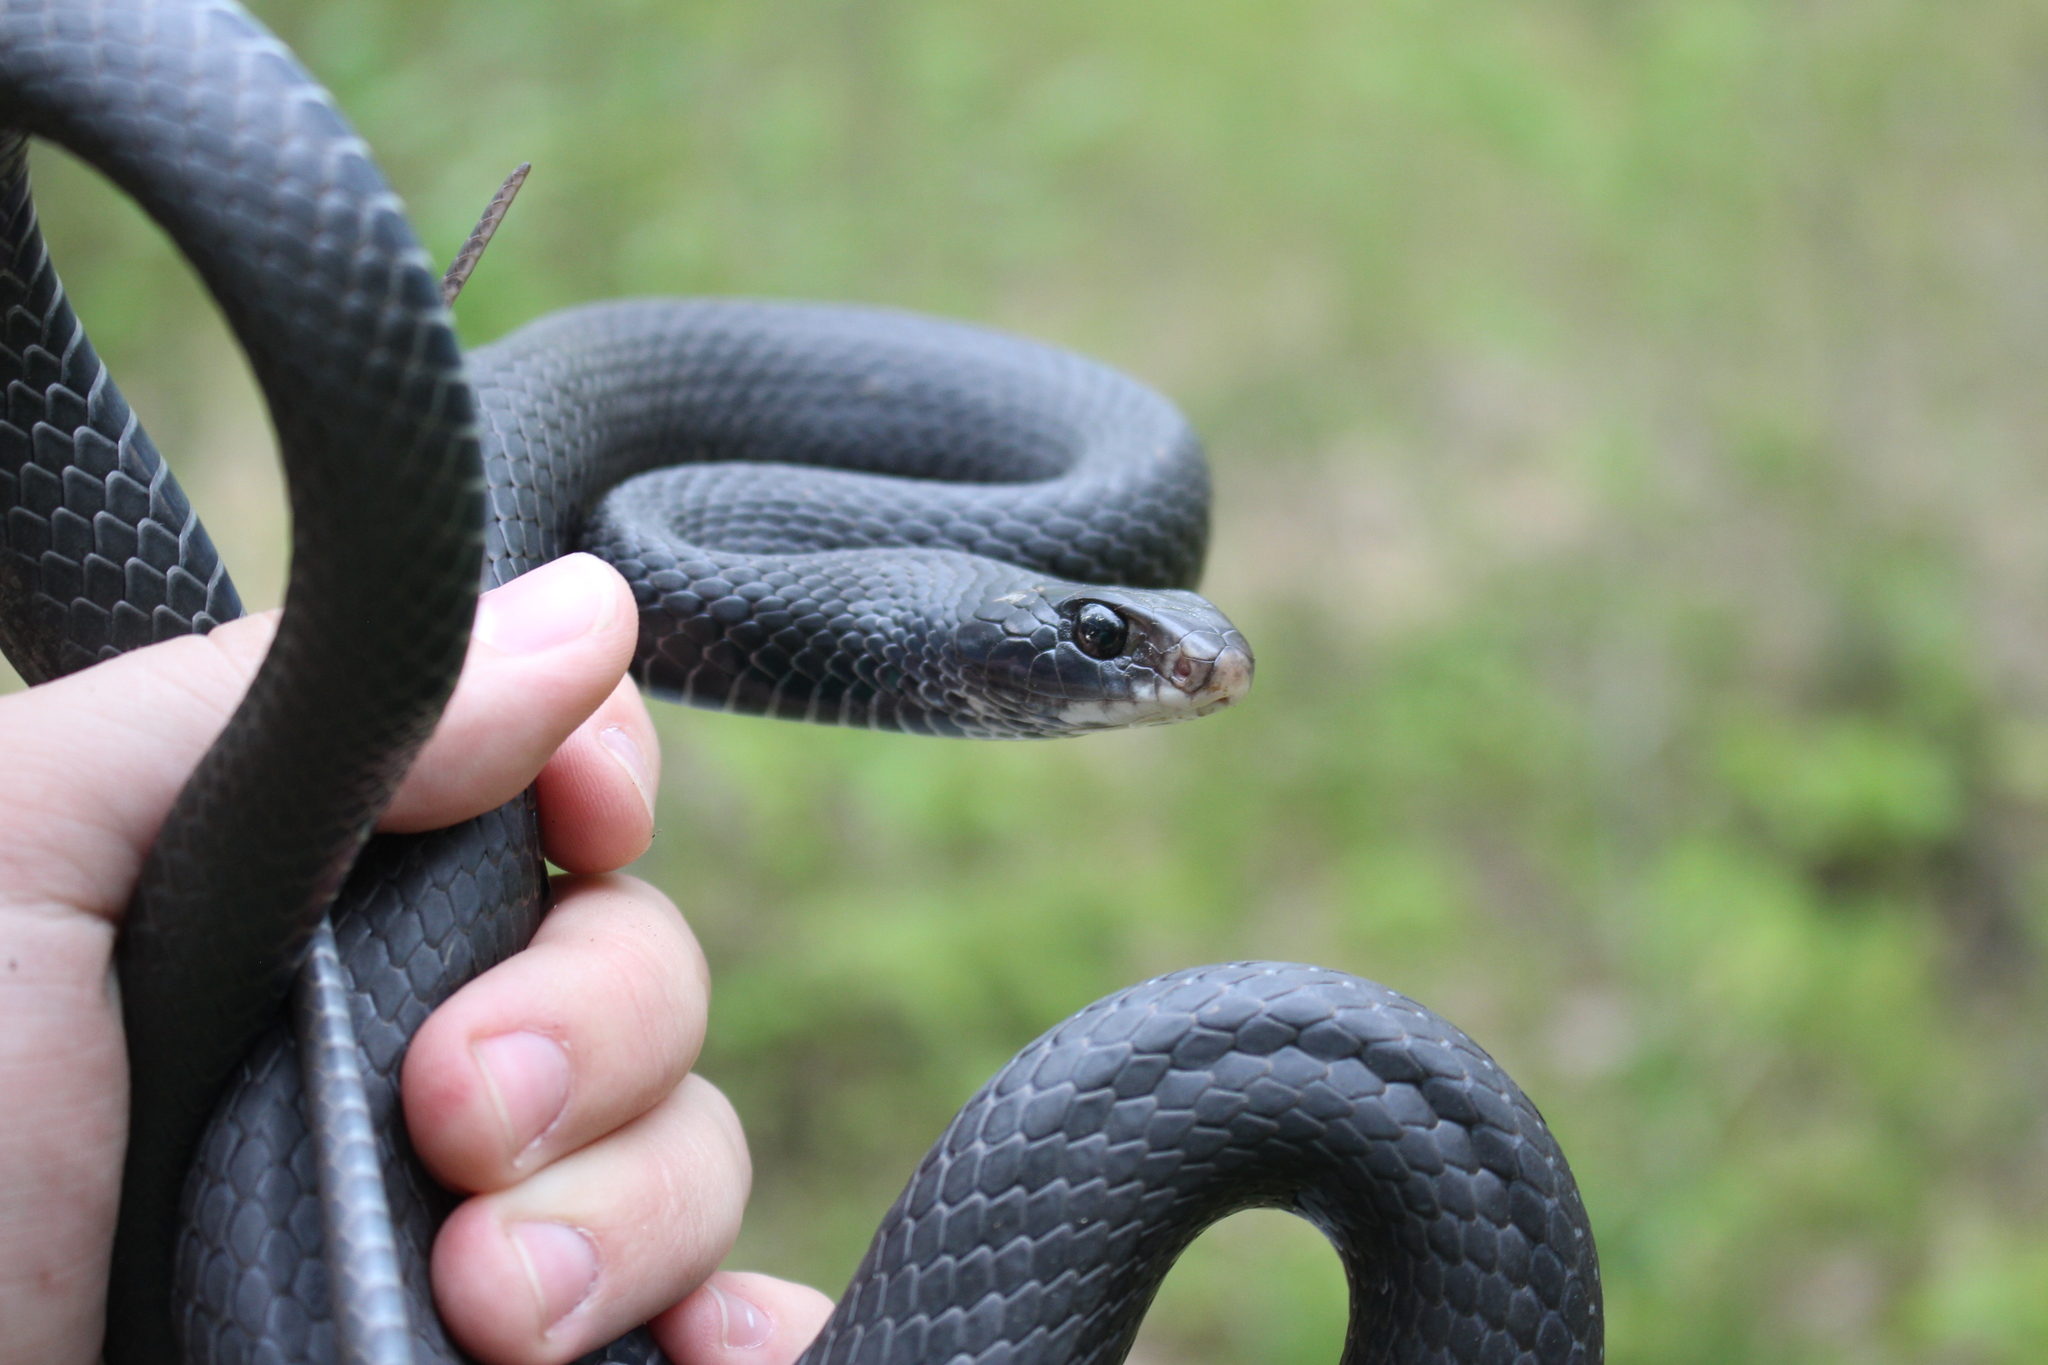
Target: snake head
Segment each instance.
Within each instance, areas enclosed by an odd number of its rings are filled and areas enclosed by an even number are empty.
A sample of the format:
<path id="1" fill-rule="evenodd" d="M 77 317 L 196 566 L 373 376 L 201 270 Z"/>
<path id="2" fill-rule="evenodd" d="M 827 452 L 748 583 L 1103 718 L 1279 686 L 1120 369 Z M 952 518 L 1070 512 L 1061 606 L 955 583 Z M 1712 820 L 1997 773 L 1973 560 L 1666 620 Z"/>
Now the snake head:
<path id="1" fill-rule="evenodd" d="M 1255 664 L 1247 641 L 1216 608 L 1192 592 L 1042 582 L 987 598 L 955 635 L 962 667 L 979 684 L 980 708 L 992 731 L 1021 735 L 1048 735 L 1166 723 L 1198 717 L 1234 704 L 1248 692 Z"/>

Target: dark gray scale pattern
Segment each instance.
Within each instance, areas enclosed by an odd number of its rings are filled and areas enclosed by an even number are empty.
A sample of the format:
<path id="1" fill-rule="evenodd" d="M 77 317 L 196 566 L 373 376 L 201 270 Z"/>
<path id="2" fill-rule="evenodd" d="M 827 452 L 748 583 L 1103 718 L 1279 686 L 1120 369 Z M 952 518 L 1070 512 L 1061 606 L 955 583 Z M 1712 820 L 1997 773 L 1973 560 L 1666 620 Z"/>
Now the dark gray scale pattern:
<path id="1" fill-rule="evenodd" d="M 406 1139 L 397 1086 L 405 1046 L 429 1012 L 464 982 L 528 941 L 545 908 L 545 869 L 538 857 L 531 798 L 527 797 L 449 831 L 374 839 L 351 875 L 334 912 L 336 945 L 352 990 L 352 1022 L 364 1075 L 369 1118 L 378 1133 L 408 1312 L 416 1337 L 414 1360 L 459 1360 L 433 1315 L 427 1262 L 434 1232 L 456 1201 L 423 1173 Z M 205 1136 L 186 1185 L 180 1237 L 181 1343 L 188 1361 L 209 1363 L 335 1361 L 333 1313 L 322 1252 L 317 1155 L 298 1096 L 303 1089 L 297 1044 L 281 1019 L 246 1064 Z"/>
<path id="2" fill-rule="evenodd" d="M 1345 1364 L 1483 1362 L 1487 1365 L 1590 1365 L 1603 1359 L 1604 1323 L 1594 1239 L 1565 1158 L 1537 1109 L 1481 1048 L 1437 1015 L 1389 989 L 1342 973 L 1291 964 L 1245 963 L 1191 969 L 1144 983 L 1092 1005 L 1031 1044 L 964 1107 L 892 1208 L 823 1333 L 801 1365 L 1108 1365 L 1125 1357 L 1143 1312 L 1179 1251 L 1214 1220 L 1253 1205 L 1286 1208 L 1316 1223 L 1338 1248 L 1353 1291 Z"/>
<path id="3" fill-rule="evenodd" d="M 352 983 L 340 959 L 330 922 L 321 922 L 294 987 L 292 1023 L 302 1076 L 331 1078 L 304 1088 L 305 1112 L 316 1160 L 329 1298 L 334 1314 L 338 1356 L 352 1365 L 410 1365 L 412 1332 L 406 1305 L 406 1285 L 397 1250 L 397 1234 L 385 1182 L 385 1157 L 353 1019 Z"/>
<path id="4" fill-rule="evenodd" d="M 120 951 L 137 1105 L 106 1352 L 111 1363 L 337 1361 L 334 1263 L 372 1292 L 340 1313 L 383 1361 L 458 1361 L 432 1313 L 426 1253 L 450 1201 L 411 1157 L 395 1085 L 406 1041 L 437 1002 L 527 941 L 545 905 L 531 798 L 437 835 L 378 839 L 343 873 L 453 681 L 480 560 L 489 587 L 582 544 L 625 571 L 642 606 L 641 676 L 655 691 L 729 709 L 940 734 L 1025 735 L 1175 718 L 1174 689 L 1233 700 L 1251 675 L 1241 636 L 1191 591 L 1206 541 L 1207 485 L 1194 437 L 1163 398 L 1088 361 L 1008 337 L 895 313 L 744 302 L 639 302 L 574 310 L 474 355 L 469 386 L 423 259 L 360 142 L 282 47 L 228 0 L 0 0 L 0 341 L 0 645 L 33 682 L 235 616 L 240 608 L 204 532 L 77 327 L 36 230 L 25 177 L 24 132 L 60 140 L 132 192 L 192 258 L 252 356 L 284 446 L 298 535 L 285 623 L 248 703 L 180 800 L 138 893 Z M 1203 1223 L 1243 1203 L 1280 1203 L 1317 1220 L 1345 1252 L 1358 1306 L 1346 1360 L 1598 1361 L 1598 1270 L 1571 1178 L 1534 1109 L 1462 1034 L 1381 988 L 1326 972 L 1252 965 L 1170 977 L 1101 1004 L 1039 1042 L 982 1094 L 919 1172 L 810 1359 L 907 1362 L 1114 1359 L 1172 1256 Z M 345 1191 L 382 1178 L 393 1230 L 327 1217 L 301 1093 L 344 1116 L 328 1183 Z M 278 1015 L 285 982 L 334 886 L 334 957 L 318 954 L 301 990 L 311 1024 L 296 1046 Z M 1092 602 L 1133 624 L 1129 650 L 1104 668 L 1077 647 L 1075 611 Z M 660 1358 L 642 1331 L 586 1359 L 648 1365 Z M 172 1203 L 180 1187 L 177 1310 L 170 1309 Z M 393 1250 L 363 1275 L 350 1249 Z"/>
<path id="5" fill-rule="evenodd" d="M 112 1273 L 107 1358 L 116 1365 L 165 1358 L 173 1335 L 170 1260 L 179 1193 L 191 1152 L 223 1086 L 280 1008 L 308 939 L 450 691 L 463 656 L 481 546 L 481 493 L 472 401 L 435 277 L 382 177 L 329 98 L 276 40 L 228 0 L 0 0 L 0 208 L 5 208 L 7 437 L 0 582 L 5 644 L 27 677 L 47 677 L 186 627 L 204 629 L 237 609 L 217 561 L 77 328 L 27 206 L 25 136 L 59 142 L 104 173 L 156 219 L 191 261 L 249 356 L 281 440 L 298 534 L 285 619 L 249 694 L 183 789 L 150 854 L 115 951 L 131 1064 L 131 1129 Z"/>
<path id="6" fill-rule="evenodd" d="M 1080 356 L 978 328 L 882 310 L 736 300 L 646 300 L 588 306 L 553 315 L 471 355 L 494 519 L 486 538 L 493 582 L 575 546 L 612 561 L 632 584 L 643 615 L 637 678 L 654 695 L 719 709 L 928 734 L 1027 737 L 1143 721 L 1129 711 L 1080 720 L 1076 707 L 1128 695 L 1130 661 L 1093 661 L 1067 642 L 1072 607 L 1100 584 L 1134 589 L 1112 600 L 1135 620 L 1165 609 L 1243 646 L 1221 613 L 1191 593 L 1206 549 L 1208 482 L 1199 444 L 1176 408 L 1151 390 Z"/>
<path id="7" fill-rule="evenodd" d="M 199 520 L 92 348 L 66 299 L 37 227 L 27 176 L 27 140 L 18 133 L 0 137 L 0 373 L 10 374 L 0 426 L 0 515 L 7 529 L 0 541 L 0 647 L 31 684 L 64 675 L 127 649 L 189 633 L 199 633 L 243 613 L 231 583 Z"/>
<path id="8" fill-rule="evenodd" d="M 1178 412 L 1159 395 L 1094 361 L 978 328 L 884 310 L 732 300 L 641 300 L 587 306 L 548 316 L 469 357 L 483 425 L 497 440 L 485 461 L 498 529 L 487 534 L 489 559 L 535 563 L 555 509 L 592 507 L 601 493 L 652 469 L 669 491 L 657 504 L 679 536 L 735 552 L 905 547 L 957 549 L 1081 581 L 1161 588 L 1192 586 L 1206 550 L 1208 482 L 1198 443 Z M 797 467 L 769 470 L 692 468 L 720 462 Z M 704 477 L 719 490 L 714 498 L 690 491 Z M 833 476 L 883 473 L 886 481 Z"/>

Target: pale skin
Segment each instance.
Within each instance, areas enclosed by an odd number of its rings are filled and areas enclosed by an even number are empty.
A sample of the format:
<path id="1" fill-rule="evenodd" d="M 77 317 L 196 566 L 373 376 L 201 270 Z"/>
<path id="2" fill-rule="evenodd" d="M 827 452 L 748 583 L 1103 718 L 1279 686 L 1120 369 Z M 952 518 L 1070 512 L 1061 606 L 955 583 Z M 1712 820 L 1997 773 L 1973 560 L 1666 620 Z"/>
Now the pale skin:
<path id="1" fill-rule="evenodd" d="M 676 1365 L 789 1365 L 816 1334 L 831 1306 L 817 1291 L 768 1277 L 717 1270 L 734 1240 L 751 1178 L 744 1134 L 725 1097 L 691 1070 L 703 1037 L 709 981 L 703 957 L 682 916 L 659 890 L 616 872 L 649 844 L 659 752 L 646 710 L 624 674 L 636 629 L 627 586 L 598 561 L 573 555 L 486 597 L 456 697 L 379 828 L 401 832 L 446 826 L 497 806 L 537 778 L 547 857 L 570 873 L 556 882 L 556 904 L 530 948 L 469 984 L 433 1014 L 412 1043 L 401 1078 L 407 1121 L 416 1147 L 440 1181 L 469 1195 L 436 1241 L 432 1273 L 442 1317 L 464 1348 L 491 1365 L 556 1365 L 648 1319 Z M 97 1357 L 126 1115 L 125 1057 L 109 961 L 114 934 L 149 843 L 187 773 L 230 714 L 267 647 L 275 619 L 262 615 L 130 654 L 0 702 L 0 1097 L 0 1365 L 90 1365 Z"/>

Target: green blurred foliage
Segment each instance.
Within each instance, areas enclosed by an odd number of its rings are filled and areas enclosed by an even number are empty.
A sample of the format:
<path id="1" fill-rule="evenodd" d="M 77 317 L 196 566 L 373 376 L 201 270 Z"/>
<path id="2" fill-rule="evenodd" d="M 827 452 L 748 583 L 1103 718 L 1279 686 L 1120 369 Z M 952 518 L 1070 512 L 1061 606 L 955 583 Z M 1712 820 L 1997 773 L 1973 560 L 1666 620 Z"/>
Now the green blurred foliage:
<path id="1" fill-rule="evenodd" d="M 1600 1237 L 1616 1361 L 2023 1362 L 2048 1358 L 2048 1081 L 2041 1058 L 2048 796 L 2048 495 L 2037 434 L 2048 428 L 2048 9 L 2022 0 L 1272 0 L 794 1 L 261 0 L 256 7 L 335 89 L 445 258 L 507 167 L 531 158 L 535 174 L 460 308 L 473 341 L 566 303 L 632 292 L 734 292 L 869 300 L 975 318 L 1092 351 L 1171 392 L 1209 437 L 1220 488 L 1210 592 L 1248 631 L 1262 671 L 1245 708 L 1188 728 L 1039 746 L 952 744 L 668 713 L 662 834 L 641 871 L 671 892 L 706 942 L 719 985 L 704 1069 L 735 1097 L 755 1142 L 758 1182 L 740 1262 L 837 1286 L 926 1141 L 1000 1060 L 1071 1009 L 1145 974 L 1243 955 L 1316 960 L 1379 978 L 1447 1012 L 1504 1061 L 1545 1110 L 1575 1162 Z M 255 602 L 275 597 L 282 521 L 248 382 L 189 278 L 134 212 L 54 153 L 39 160 L 53 245 L 100 344 L 209 513 Z M 1144 1362 L 1306 1362 L 1336 1357 L 1346 1304 L 1333 1257 L 1292 1220 L 1257 1216 L 1217 1228 L 1170 1281 L 1139 1350 Z"/>

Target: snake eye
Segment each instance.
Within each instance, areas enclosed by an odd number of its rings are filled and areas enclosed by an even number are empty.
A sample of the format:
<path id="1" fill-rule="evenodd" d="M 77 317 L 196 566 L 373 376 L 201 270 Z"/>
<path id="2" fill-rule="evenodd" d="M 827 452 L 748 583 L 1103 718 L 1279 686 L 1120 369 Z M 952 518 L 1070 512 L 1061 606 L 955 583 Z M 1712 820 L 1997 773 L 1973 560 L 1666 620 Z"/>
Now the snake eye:
<path id="1" fill-rule="evenodd" d="M 1072 638 L 1083 653 L 1094 659 L 1107 660 L 1116 657 L 1124 651 L 1128 634 L 1128 627 L 1123 617 L 1113 609 L 1099 603 L 1090 603 L 1083 606 L 1075 617 Z"/>

